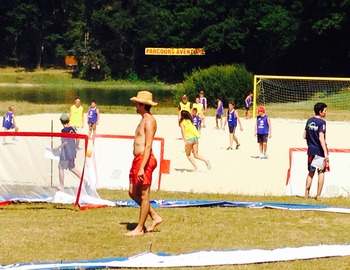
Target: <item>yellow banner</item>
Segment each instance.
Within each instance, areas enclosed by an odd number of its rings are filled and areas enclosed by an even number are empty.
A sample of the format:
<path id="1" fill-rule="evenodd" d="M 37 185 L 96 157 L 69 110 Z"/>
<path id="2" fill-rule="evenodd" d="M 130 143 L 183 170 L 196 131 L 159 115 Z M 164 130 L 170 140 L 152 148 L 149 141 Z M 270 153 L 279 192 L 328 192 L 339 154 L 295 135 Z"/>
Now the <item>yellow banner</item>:
<path id="1" fill-rule="evenodd" d="M 205 55 L 205 52 L 204 48 L 145 48 L 145 55 L 163 55 L 178 56 L 182 56 L 201 55 Z"/>

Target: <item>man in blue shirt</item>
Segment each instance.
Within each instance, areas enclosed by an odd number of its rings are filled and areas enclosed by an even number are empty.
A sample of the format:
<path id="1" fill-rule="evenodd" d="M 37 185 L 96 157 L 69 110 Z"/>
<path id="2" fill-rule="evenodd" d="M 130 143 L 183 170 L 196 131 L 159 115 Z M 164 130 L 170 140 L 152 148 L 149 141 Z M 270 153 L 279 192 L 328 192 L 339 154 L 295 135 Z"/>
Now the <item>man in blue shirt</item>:
<path id="1" fill-rule="evenodd" d="M 324 119 L 327 113 L 327 104 L 320 102 L 314 105 L 314 109 L 315 115 L 307 120 L 303 136 L 307 143 L 308 148 L 307 152 L 308 158 L 308 174 L 306 180 L 306 184 L 305 197 L 309 197 L 312 180 L 316 170 L 317 170 L 318 174 L 318 181 L 317 194 L 315 199 L 318 199 L 321 195 L 322 190 L 324 182 L 324 172 L 329 171 L 328 162 L 328 151 L 326 143 L 326 122 Z M 320 168 L 316 168 L 313 162 L 316 156 L 324 158 L 323 164 Z"/>

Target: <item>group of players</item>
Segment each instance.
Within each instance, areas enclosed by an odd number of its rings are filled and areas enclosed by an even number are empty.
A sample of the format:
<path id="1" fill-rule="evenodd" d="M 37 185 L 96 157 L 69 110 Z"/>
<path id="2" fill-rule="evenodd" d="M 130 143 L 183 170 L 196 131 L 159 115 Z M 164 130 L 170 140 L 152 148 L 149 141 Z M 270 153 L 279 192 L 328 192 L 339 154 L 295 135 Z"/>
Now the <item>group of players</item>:
<path id="1" fill-rule="evenodd" d="M 223 124 L 224 112 L 224 106 L 221 98 L 217 96 L 217 104 L 215 120 L 216 120 L 216 128 L 225 130 L 226 125 L 228 126 L 229 134 L 229 145 L 226 150 L 233 150 L 233 142 L 235 142 L 235 149 L 239 149 L 240 144 L 235 134 L 236 128 L 239 125 L 240 130 L 243 131 L 243 127 L 237 110 L 234 101 L 229 101 L 228 108 L 224 123 Z M 191 120 L 193 124 L 200 133 L 202 127 L 205 127 L 205 116 L 207 109 L 207 100 L 202 89 L 192 105 L 185 94 L 178 106 L 178 116 L 179 120 L 183 118 L 182 115 Z M 268 159 L 267 150 L 267 144 L 268 138 L 271 138 L 271 123 L 270 118 L 266 115 L 264 106 L 258 106 L 258 115 L 255 130 L 255 135 L 257 136 L 257 140 L 259 144 L 260 159 Z M 253 103 L 253 93 L 251 91 L 245 99 L 245 117 L 249 119 L 249 111 Z M 197 166 L 190 160 L 196 170 Z M 184 141 L 186 141 L 184 135 L 183 137 Z M 200 155 L 198 159 L 201 159 Z"/>
<path id="2" fill-rule="evenodd" d="M 313 177 L 316 171 L 318 172 L 318 183 L 317 192 L 315 199 L 320 198 L 324 182 L 324 172 L 329 171 L 329 162 L 328 151 L 326 143 L 326 122 L 324 119 L 327 113 L 327 106 L 324 102 L 319 102 L 314 105 L 314 111 L 315 115 L 307 120 L 304 132 L 304 139 L 306 140 L 308 148 L 307 152 L 308 156 L 307 164 L 308 168 L 308 174 L 306 180 L 305 197 L 310 197 L 310 190 Z M 199 132 L 205 126 L 204 122 L 207 109 L 207 100 L 204 96 L 204 92 L 200 91 L 199 95 L 196 99 L 195 103 L 191 105 L 186 95 L 183 96 L 181 101 L 178 106 L 179 123 L 182 130 L 182 135 L 185 142 L 185 148 L 189 143 L 189 139 L 194 141 L 190 143 L 196 147 L 186 148 L 186 154 L 196 171 L 198 168 L 194 161 L 190 156 L 192 150 L 195 158 L 199 159 L 205 162 L 208 168 L 209 161 L 198 154 L 198 140 L 199 136 L 192 132 L 191 137 L 195 137 L 195 140 L 186 135 L 186 130 L 182 124 L 183 118 L 190 119 Z M 229 131 L 229 136 L 230 140 L 227 150 L 233 150 L 233 142 L 236 143 L 235 149 L 239 149 L 240 144 L 234 133 L 238 124 L 240 129 L 243 130 L 241 122 L 233 101 L 229 102 L 224 124 L 222 120 L 224 113 L 224 108 L 222 100 L 219 96 L 217 100 L 216 117 L 216 128 L 225 130 L 227 124 Z M 258 106 L 257 109 L 258 114 L 256 119 L 255 132 L 259 146 L 259 159 L 268 159 L 267 148 L 268 139 L 272 137 L 272 129 L 270 117 L 266 114 L 266 110 L 264 106 Z M 249 119 L 249 112 L 253 99 L 252 91 L 245 99 L 245 117 Z M 317 166 L 316 159 L 323 161 Z"/>

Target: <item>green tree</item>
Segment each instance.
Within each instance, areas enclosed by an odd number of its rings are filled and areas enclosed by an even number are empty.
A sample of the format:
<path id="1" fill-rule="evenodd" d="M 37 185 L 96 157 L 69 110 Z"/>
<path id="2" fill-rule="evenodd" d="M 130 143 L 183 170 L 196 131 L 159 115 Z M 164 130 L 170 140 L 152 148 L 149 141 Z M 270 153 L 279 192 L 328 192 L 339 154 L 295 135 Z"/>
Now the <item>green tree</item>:
<path id="1" fill-rule="evenodd" d="M 3 28 L 4 38 L 6 44 L 4 47 L 8 49 L 4 59 L 7 63 L 15 66 L 19 65 L 27 67 L 41 67 L 47 58 L 55 59 L 55 48 L 62 39 L 63 28 L 61 26 L 61 20 L 59 20 L 62 10 L 60 4 L 53 0 L 33 2 L 33 3 L 16 0 L 11 1 L 4 1 L 3 5 L 5 17 L 2 20 L 4 24 Z"/>
<path id="2" fill-rule="evenodd" d="M 197 70 L 186 76 L 184 83 L 182 84 L 178 93 L 176 93 L 176 101 L 180 100 L 182 95 L 186 94 L 190 100 L 194 101 L 200 90 L 204 90 L 208 101 L 208 106 L 215 107 L 217 103 L 216 99 L 220 96 L 226 107 L 229 101 L 233 100 L 238 108 L 243 107 L 246 95 L 253 89 L 253 75 L 242 65 L 237 64 L 235 65 L 231 65 L 211 66 L 210 68 L 206 69 Z"/>

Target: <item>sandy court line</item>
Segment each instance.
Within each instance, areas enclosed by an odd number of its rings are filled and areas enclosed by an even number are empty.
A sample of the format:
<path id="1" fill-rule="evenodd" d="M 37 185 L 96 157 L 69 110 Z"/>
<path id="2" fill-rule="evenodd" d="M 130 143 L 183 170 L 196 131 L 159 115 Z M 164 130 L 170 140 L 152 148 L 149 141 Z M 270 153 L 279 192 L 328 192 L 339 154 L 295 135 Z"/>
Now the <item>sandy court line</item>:
<path id="1" fill-rule="evenodd" d="M 201 171 L 195 173 L 184 152 L 184 145 L 175 115 L 155 115 L 158 125 L 157 136 L 165 139 L 165 147 L 164 158 L 171 160 L 170 174 L 162 176 L 161 190 L 172 191 L 216 193 L 230 193 L 252 195 L 284 195 L 287 172 L 289 165 L 289 147 L 306 147 L 306 143 L 302 136 L 306 120 L 292 120 L 272 118 L 272 137 L 268 143 L 268 153 L 269 157 L 266 161 L 258 159 L 258 146 L 254 132 L 255 119 L 247 119 L 241 118 L 243 129 L 242 133 L 237 127 L 236 134 L 241 145 L 240 150 L 226 150 L 229 144 L 228 129 L 222 130 L 215 129 L 215 117 L 206 117 L 206 128 L 202 129 L 199 147 L 199 153 L 211 161 L 212 168 L 209 172 L 204 163 L 198 160 L 198 164 Z M 140 119 L 140 115 L 112 114 L 101 114 L 100 123 L 96 129 L 99 134 L 126 135 L 134 135 L 135 128 Z M 62 127 L 59 120 L 60 114 L 38 114 L 34 115 L 17 116 L 16 120 L 21 131 L 51 132 L 51 122 L 53 122 L 53 132 L 60 132 Z M 327 140 L 329 148 L 348 148 L 348 142 L 347 138 L 350 133 L 350 124 L 346 122 L 327 122 Z M 86 124 L 82 132 L 87 135 L 88 130 Z"/>

